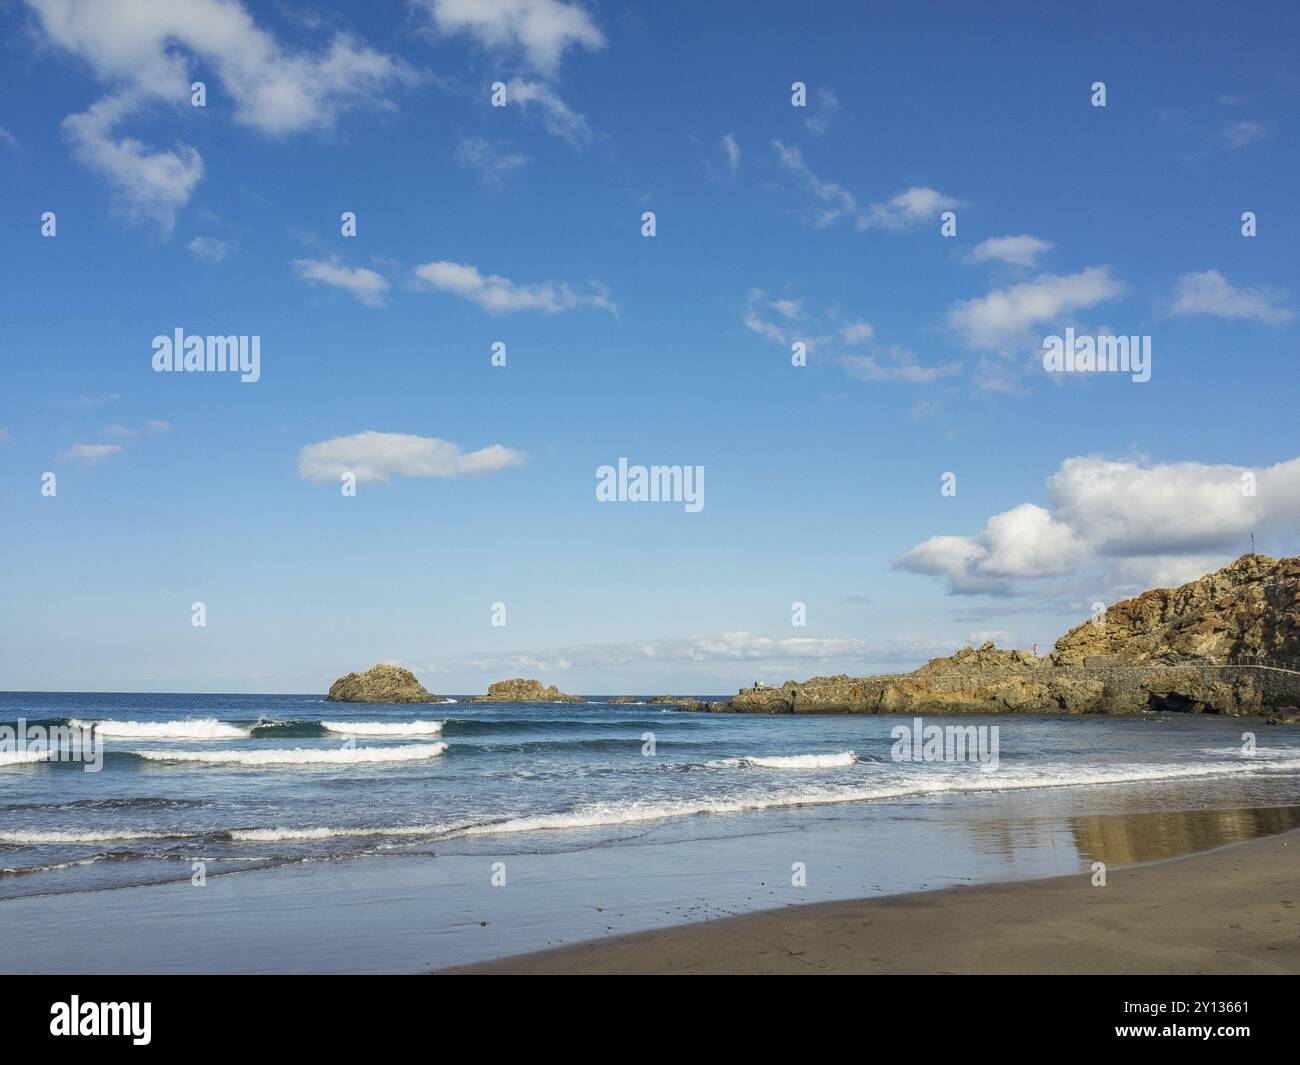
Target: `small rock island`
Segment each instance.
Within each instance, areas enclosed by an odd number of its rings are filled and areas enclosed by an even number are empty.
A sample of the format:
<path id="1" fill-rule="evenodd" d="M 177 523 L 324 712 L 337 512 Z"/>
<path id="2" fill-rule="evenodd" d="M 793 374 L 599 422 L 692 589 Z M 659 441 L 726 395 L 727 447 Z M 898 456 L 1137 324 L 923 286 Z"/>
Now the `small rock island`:
<path id="1" fill-rule="evenodd" d="M 440 696 L 429 693 L 409 670 L 395 665 L 378 664 L 364 673 L 351 672 L 333 683 L 326 698 L 332 702 L 381 703 L 405 704 L 418 703 L 438 703 L 450 701 Z"/>
<path id="2" fill-rule="evenodd" d="M 469 698 L 466 702 L 501 702 L 524 703 L 530 702 L 551 703 L 581 703 L 585 701 L 582 697 L 562 693 L 553 685 L 545 688 L 537 679 L 517 678 L 495 682 L 491 684 L 486 695 Z"/>

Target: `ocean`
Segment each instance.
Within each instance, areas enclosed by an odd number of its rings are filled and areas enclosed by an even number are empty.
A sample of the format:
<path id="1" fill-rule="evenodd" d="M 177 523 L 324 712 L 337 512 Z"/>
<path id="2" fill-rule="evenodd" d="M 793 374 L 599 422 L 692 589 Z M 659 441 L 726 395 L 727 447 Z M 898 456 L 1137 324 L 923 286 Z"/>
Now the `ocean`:
<path id="1" fill-rule="evenodd" d="M 92 723 L 103 740 L 102 770 L 88 773 L 81 762 L 0 757 L 0 970 L 193 969 L 193 955 L 151 929 L 155 914 L 184 913 L 187 931 L 207 945 L 200 971 L 403 971 L 517 952 L 590 936 L 804 901 L 1088 870 L 1093 863 L 1149 860 L 1292 826 L 1300 805 L 1300 730 L 1265 726 L 1261 720 L 1165 714 L 1110 718 L 1009 715 L 926 719 L 924 724 L 996 727 L 996 765 L 977 761 L 897 761 L 894 729 L 914 719 L 886 716 L 760 716 L 684 713 L 655 704 L 478 704 L 461 701 L 407 706 L 326 703 L 321 696 L 0 693 L 0 726 Z M 106 944 L 98 961 L 42 932 L 42 922 L 65 915 Z M 340 949 L 338 909 L 350 905 L 356 941 Z M 256 954 L 238 930 L 261 929 Z M 279 925 L 268 918 L 276 905 L 287 915 Z"/>

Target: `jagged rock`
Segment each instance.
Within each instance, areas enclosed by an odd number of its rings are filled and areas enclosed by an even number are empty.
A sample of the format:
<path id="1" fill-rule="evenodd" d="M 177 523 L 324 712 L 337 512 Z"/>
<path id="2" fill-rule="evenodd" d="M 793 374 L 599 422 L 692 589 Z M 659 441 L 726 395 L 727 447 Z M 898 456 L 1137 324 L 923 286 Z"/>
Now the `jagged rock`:
<path id="1" fill-rule="evenodd" d="M 582 697 L 562 693 L 554 686 L 545 687 L 536 679 L 515 678 L 492 683 L 486 695 L 470 698 L 467 702 L 519 702 L 580 703 L 585 701 Z"/>
<path id="2" fill-rule="evenodd" d="M 1049 658 L 1056 665 L 1082 665 L 1085 656 L 1114 656 L 1123 664 L 1149 663 L 1174 664 L 1185 661 L 1257 658 L 1300 660 L 1300 558 L 1275 559 L 1251 553 L 1218 571 L 1174 589 L 1156 589 L 1108 608 L 1103 623 L 1085 622 L 1061 637 Z"/>
<path id="3" fill-rule="evenodd" d="M 1274 711 L 1267 719 L 1267 724 L 1274 725 L 1281 725 L 1300 724 L 1300 707 L 1292 706 Z"/>
<path id="4" fill-rule="evenodd" d="M 429 693 L 410 671 L 395 665 L 378 664 L 364 673 L 350 673 L 339 679 L 330 687 L 326 701 L 372 703 L 434 703 L 447 701 L 442 697 Z"/>

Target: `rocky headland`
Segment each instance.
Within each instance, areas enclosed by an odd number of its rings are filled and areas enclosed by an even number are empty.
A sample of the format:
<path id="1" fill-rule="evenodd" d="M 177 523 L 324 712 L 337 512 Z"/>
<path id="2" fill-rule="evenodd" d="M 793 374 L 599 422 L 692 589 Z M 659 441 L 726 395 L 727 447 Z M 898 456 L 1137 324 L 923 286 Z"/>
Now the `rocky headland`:
<path id="1" fill-rule="evenodd" d="M 364 673 L 351 672 L 333 683 L 327 695 L 327 701 L 336 702 L 381 703 L 436 703 L 449 701 L 440 696 L 429 693 L 410 671 L 395 665 L 378 664 Z"/>
<path id="2" fill-rule="evenodd" d="M 1066 633 L 1044 659 L 1018 650 L 999 650 L 991 643 L 933 660 L 911 673 L 860 677 L 842 675 L 787 682 L 780 687 L 745 689 L 724 703 L 685 702 L 682 710 L 754 713 L 881 713 L 886 714 L 1003 713 L 1122 714 L 1158 710 L 1238 715 L 1270 713 L 1270 723 L 1300 723 L 1300 594 L 1300 558 L 1275 559 L 1251 553 L 1218 571 L 1174 589 L 1155 589 L 1119 603 Z"/>
<path id="3" fill-rule="evenodd" d="M 504 702 L 581 703 L 585 701 L 582 697 L 563 693 L 554 686 L 545 687 L 536 679 L 515 678 L 496 682 L 491 684 L 486 695 L 473 697 L 465 701 L 474 703 L 493 702 Z"/>

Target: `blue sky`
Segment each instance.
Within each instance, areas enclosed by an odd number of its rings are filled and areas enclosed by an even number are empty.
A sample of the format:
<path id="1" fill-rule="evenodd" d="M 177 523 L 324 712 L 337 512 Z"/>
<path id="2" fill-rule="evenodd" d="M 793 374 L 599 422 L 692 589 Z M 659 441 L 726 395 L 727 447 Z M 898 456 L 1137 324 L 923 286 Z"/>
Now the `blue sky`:
<path id="1" fill-rule="evenodd" d="M 1300 449 L 1295 434 L 1299 11 L 1292 4 L 1094 5 L 1075 10 L 1008 4 L 996 20 L 956 4 L 579 4 L 550 0 L 128 4 L 35 0 L 4 5 L 0 106 L 4 388 L 0 396 L 0 688 L 321 692 L 337 674 L 392 659 L 417 670 L 430 690 L 463 694 L 506 676 L 535 676 L 573 692 L 726 692 L 751 681 L 905 668 L 983 637 L 1042 651 L 1100 602 L 1197 576 L 1247 550 L 1294 554 L 1300 534 Z M 1063 330 L 1151 337 L 1151 380 L 1045 372 L 1040 341 Z M 153 337 L 185 332 L 261 337 L 261 379 L 152 370 Z M 619 460 L 705 467 L 705 506 L 596 501 L 596 469 Z M 361 470 L 356 497 L 342 495 L 338 469 Z M 809 345 L 808 365 L 791 365 L 792 342 Z M 356 212 L 357 236 L 340 234 L 342 212 Z M 192 82 L 206 84 L 206 107 L 191 107 Z M 493 342 L 506 343 L 507 366 L 490 365 Z M 57 474 L 57 496 L 41 495 L 43 473 Z"/>

